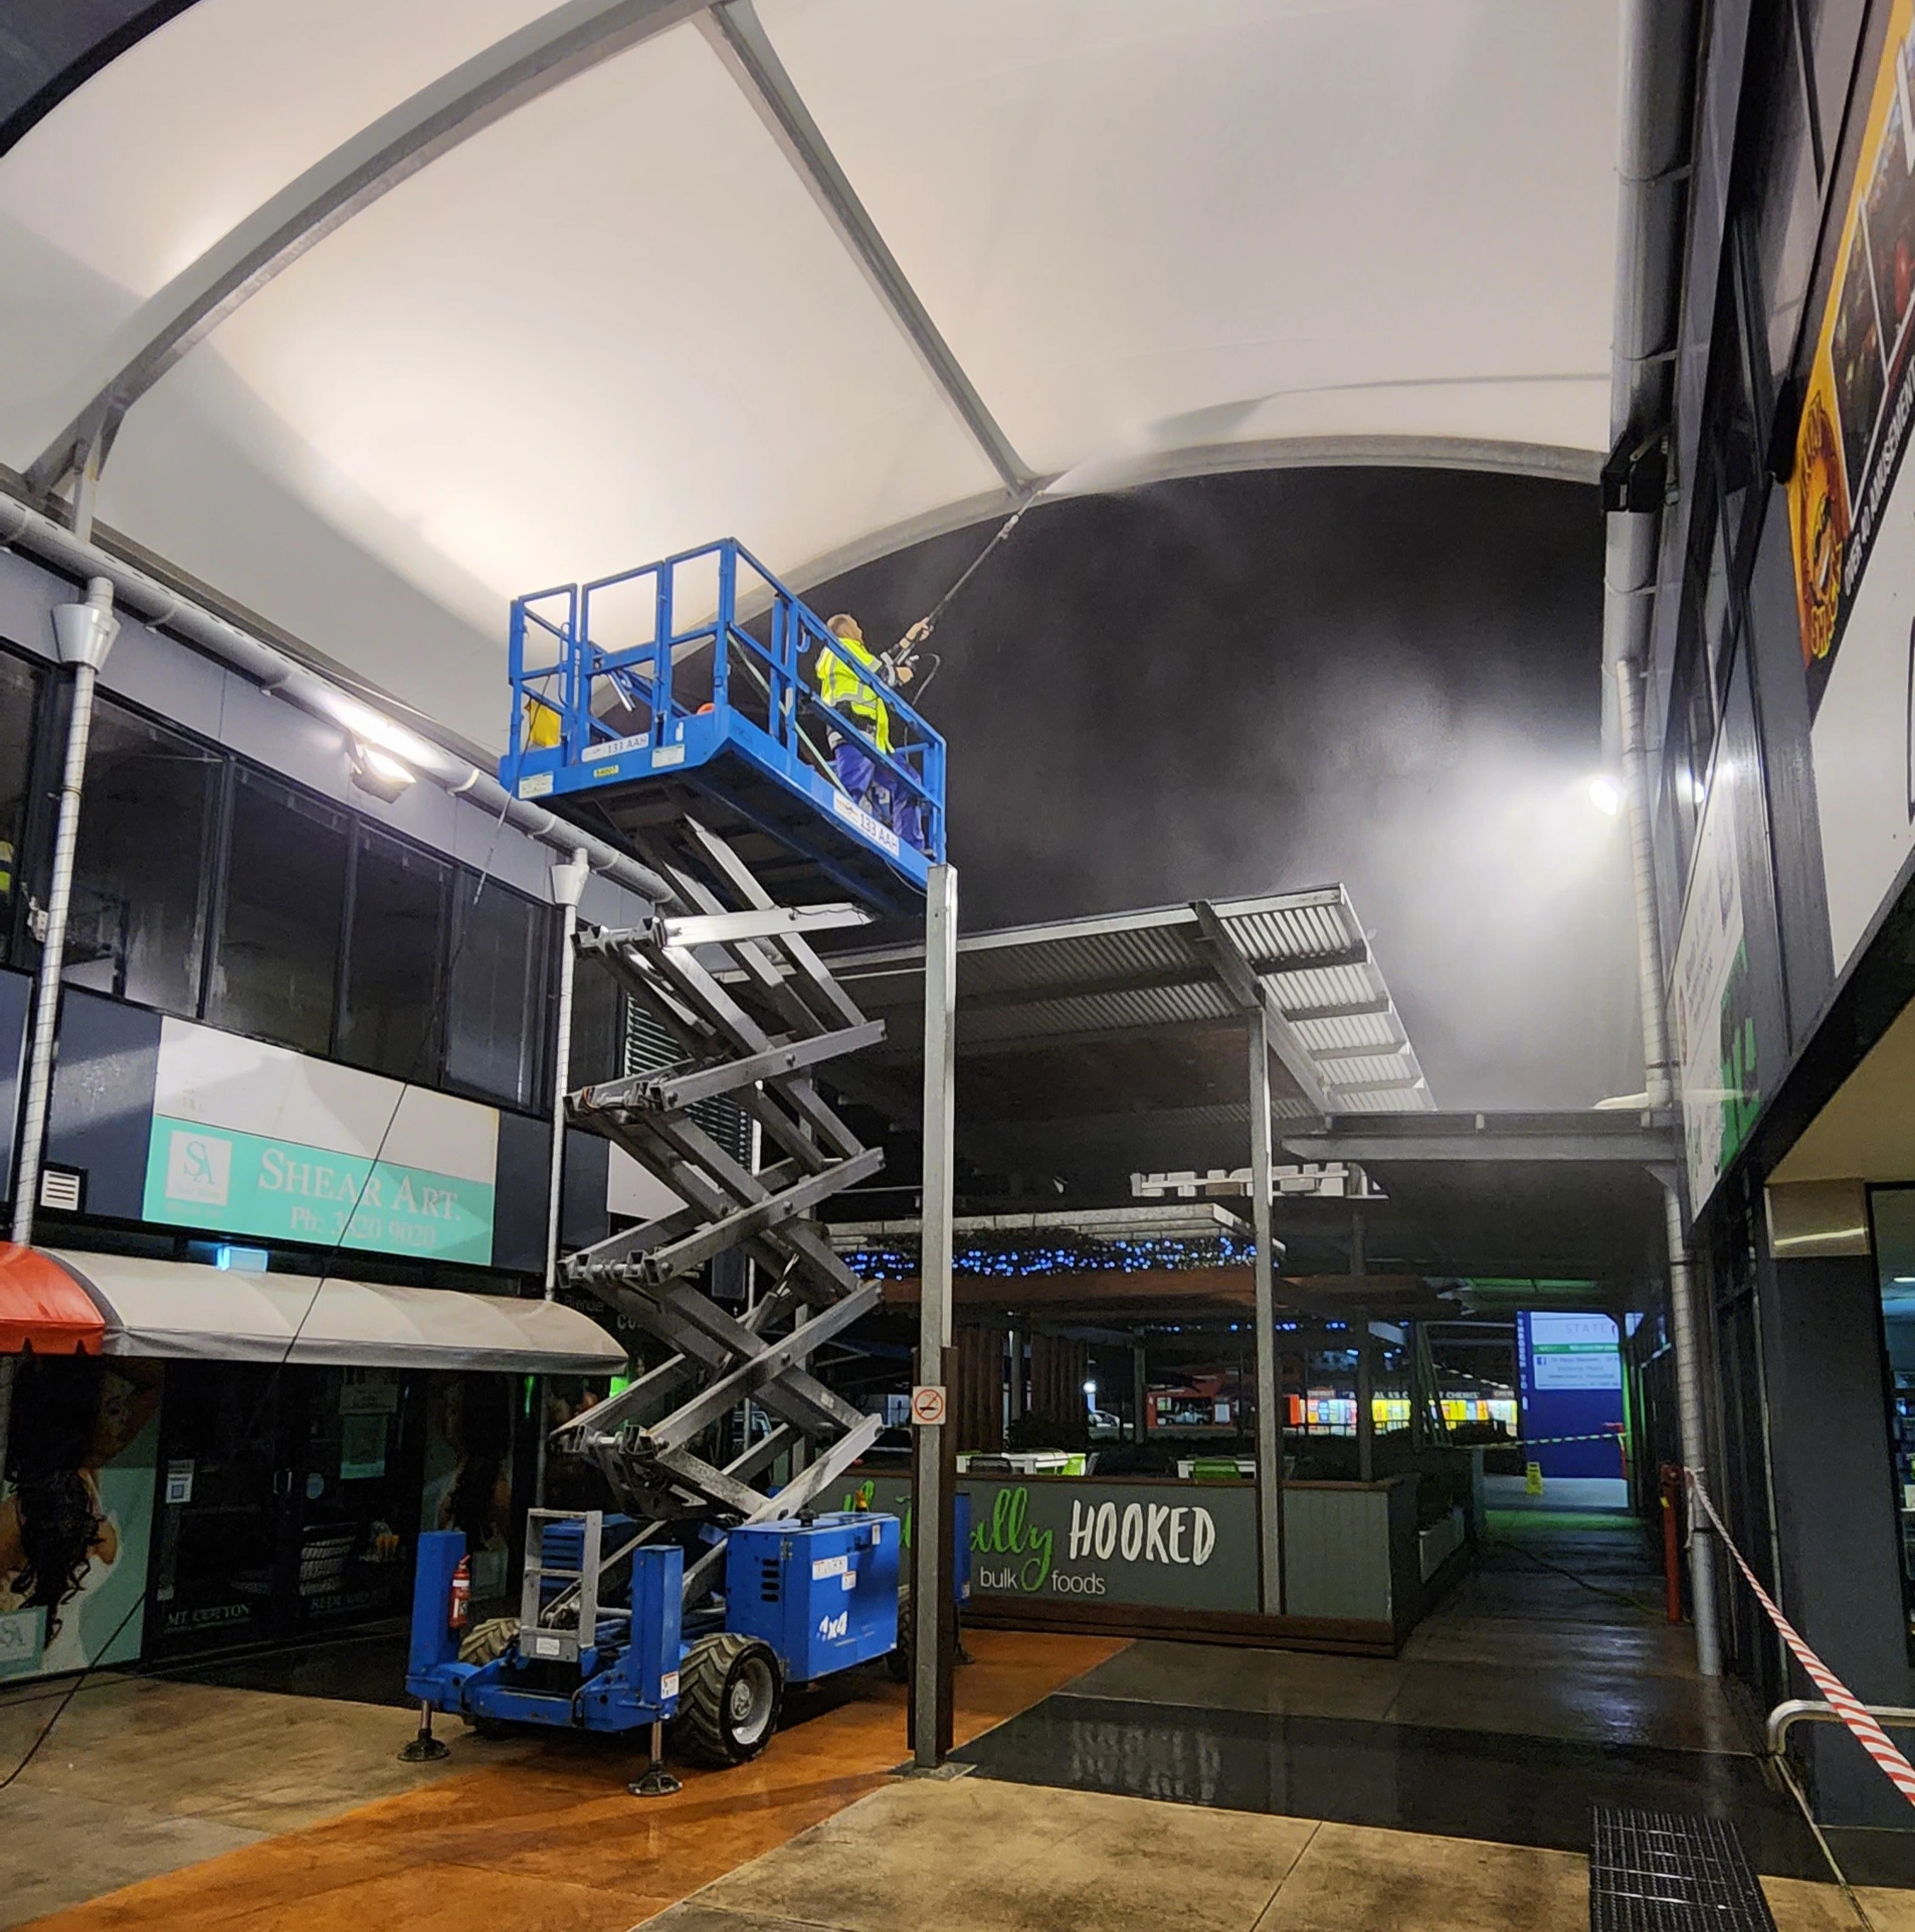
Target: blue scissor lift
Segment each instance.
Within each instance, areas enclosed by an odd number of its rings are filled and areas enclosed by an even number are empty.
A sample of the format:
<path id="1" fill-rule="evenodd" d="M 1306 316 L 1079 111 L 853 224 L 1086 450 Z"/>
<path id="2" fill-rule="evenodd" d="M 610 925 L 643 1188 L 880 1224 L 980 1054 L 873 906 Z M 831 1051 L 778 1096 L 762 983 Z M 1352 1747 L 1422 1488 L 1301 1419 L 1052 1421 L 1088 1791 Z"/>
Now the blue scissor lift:
<path id="1" fill-rule="evenodd" d="M 730 540 L 597 582 L 535 594 L 514 603 L 510 632 L 513 729 L 501 779 L 517 793 L 627 844 L 672 882 L 679 901 L 630 929 L 580 931 L 578 950 L 600 962 L 677 1053 L 668 1065 L 611 1076 L 567 1097 L 569 1118 L 622 1145 L 683 1205 L 568 1257 L 563 1273 L 653 1340 L 655 1359 L 629 1385 L 554 1432 L 554 1446 L 595 1463 L 620 1505 L 616 1511 L 531 1511 L 518 1613 L 464 1629 L 454 1619 L 463 1535 L 421 1537 L 407 1686 L 423 1710 L 413 1754 L 437 1754 L 430 1713 L 616 1732 L 651 1729 L 654 1765 L 634 1791 L 672 1789 L 659 1758 L 666 1722 L 688 1755 L 724 1764 L 753 1756 L 770 1741 L 784 1690 L 900 1651 L 899 1522 L 889 1516 L 822 1510 L 880 1428 L 810 1373 L 814 1351 L 879 1305 L 879 1289 L 847 1270 L 811 1216 L 819 1203 L 876 1175 L 883 1151 L 863 1145 L 815 1077 L 883 1038 L 830 973 L 806 935 L 921 904 L 929 865 L 943 859 L 945 750 L 941 737 L 887 688 L 889 742 L 818 701 L 817 663 L 837 644 L 815 614 Z M 915 805 L 921 844 L 838 784 L 828 733 L 861 746 L 890 797 Z M 728 1099 L 755 1125 L 764 1157 L 754 1168 L 712 1136 L 708 1103 Z M 734 1249 L 754 1262 L 760 1291 L 747 1308 L 713 1296 L 707 1264 Z M 727 1421 L 747 1401 L 771 1422 L 770 1433 L 731 1446 Z M 968 1520 L 958 1511 L 956 1593 L 968 1594 Z"/>
<path id="2" fill-rule="evenodd" d="M 781 906 L 846 895 L 882 912 L 913 912 L 922 902 L 929 866 L 945 857 L 944 739 L 895 690 L 883 690 L 892 746 L 882 750 L 867 726 L 819 702 L 819 664 L 838 645 L 817 616 L 730 538 L 605 578 L 522 596 L 513 604 L 509 645 L 514 724 L 501 781 L 515 793 L 639 848 L 689 811 L 729 845 Z M 845 792 L 833 772 L 829 739 L 834 733 L 862 748 L 893 797 L 912 801 L 923 824 L 918 845 Z"/>

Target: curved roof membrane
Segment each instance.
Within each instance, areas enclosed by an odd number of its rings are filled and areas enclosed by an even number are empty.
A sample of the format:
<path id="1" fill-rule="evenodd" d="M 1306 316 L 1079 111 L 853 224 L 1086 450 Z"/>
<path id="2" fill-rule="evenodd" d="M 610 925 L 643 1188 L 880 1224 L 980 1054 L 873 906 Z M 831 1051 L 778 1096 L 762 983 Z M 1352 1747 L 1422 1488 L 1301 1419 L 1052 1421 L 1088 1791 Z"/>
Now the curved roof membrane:
<path id="1" fill-rule="evenodd" d="M 1615 224 L 1617 0 L 196 0 L 59 98 L 0 160 L 0 461 L 49 486 L 99 437 L 100 520 L 474 739 L 503 736 L 504 606 L 517 591 L 597 575 L 734 533 L 799 587 L 914 537 L 989 515 L 1036 486 L 1065 492 L 1287 462 L 1423 462 L 1592 477 L 1606 438 Z"/>

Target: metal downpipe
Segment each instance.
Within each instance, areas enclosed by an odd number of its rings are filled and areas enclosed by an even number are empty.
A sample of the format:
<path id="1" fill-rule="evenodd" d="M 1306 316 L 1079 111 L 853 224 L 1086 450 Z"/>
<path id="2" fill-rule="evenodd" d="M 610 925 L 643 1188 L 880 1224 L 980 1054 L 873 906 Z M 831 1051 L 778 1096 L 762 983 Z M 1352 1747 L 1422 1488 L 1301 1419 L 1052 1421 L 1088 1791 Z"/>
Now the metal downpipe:
<path id="1" fill-rule="evenodd" d="M 1674 1085 L 1663 991 L 1664 970 L 1654 877 L 1653 850 L 1648 805 L 1647 763 L 1642 743 L 1642 697 L 1640 683 L 1632 662 L 1625 658 L 1615 665 L 1621 728 L 1624 786 L 1637 929 L 1639 1002 L 1648 1106 L 1657 1111 L 1674 1105 Z"/>
<path id="2" fill-rule="evenodd" d="M 1682 1208 L 1675 1188 L 1665 1183 L 1664 1199 L 1668 1251 L 1671 1321 L 1674 1331 L 1679 1415 L 1683 1459 L 1699 1483 L 1706 1480 L 1706 1442 L 1691 1278 L 1684 1236 Z M 1719 1677 L 1722 1672 L 1719 1631 L 1717 1617 L 1713 1538 L 1697 1510 L 1691 1509 L 1689 1519 L 1689 1554 L 1698 1673 L 1704 1677 Z"/>
<path id="3" fill-rule="evenodd" d="M 1673 1068 L 1663 995 L 1663 967 L 1649 825 L 1646 761 L 1642 745 L 1640 683 L 1628 661 L 1616 664 L 1639 943 L 1639 965 L 1648 1105 L 1656 1110 L 1674 1105 Z M 1672 1339 L 1675 1353 L 1680 1446 L 1684 1463 L 1701 1478 L 1705 1475 L 1707 1453 L 1698 1336 L 1681 1201 L 1674 1185 L 1662 1182 Z M 1689 1549 L 1698 1672 L 1707 1678 L 1721 1674 L 1720 1640 L 1716 1613 L 1713 1538 L 1691 1514 Z"/>
<path id="4" fill-rule="evenodd" d="M 577 906 L 590 869 L 588 854 L 580 848 L 568 862 L 551 867 L 551 889 L 554 903 L 562 909 L 562 929 L 557 1009 L 551 1155 L 549 1168 L 547 1236 L 544 1269 L 544 1298 L 550 1302 L 555 1296 L 561 1219 L 564 1139 L 567 1122 L 566 1105 L 575 989 L 575 942 L 578 922 Z"/>
<path id="5" fill-rule="evenodd" d="M 89 581 L 85 603 L 55 607 L 53 619 L 60 659 L 72 667 L 71 699 L 44 931 L 37 975 L 11 1224 L 11 1240 L 30 1246 L 33 1237 L 45 1138 L 70 901 L 96 680 L 119 628 L 112 611 L 113 586 L 102 577 Z"/>

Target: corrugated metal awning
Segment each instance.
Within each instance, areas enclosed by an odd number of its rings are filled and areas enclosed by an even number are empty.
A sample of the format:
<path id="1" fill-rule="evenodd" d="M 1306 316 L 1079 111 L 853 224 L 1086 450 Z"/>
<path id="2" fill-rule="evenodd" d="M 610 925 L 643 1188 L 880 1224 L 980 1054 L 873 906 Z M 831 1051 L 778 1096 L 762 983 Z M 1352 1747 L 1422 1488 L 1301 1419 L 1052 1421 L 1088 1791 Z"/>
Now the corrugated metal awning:
<path id="1" fill-rule="evenodd" d="M 622 1368 L 626 1350 L 592 1320 L 561 1304 L 337 1279 L 250 1272 L 124 1255 L 40 1250 L 87 1293 L 105 1327 L 100 1349 L 105 1355 L 321 1365 L 605 1374 Z"/>

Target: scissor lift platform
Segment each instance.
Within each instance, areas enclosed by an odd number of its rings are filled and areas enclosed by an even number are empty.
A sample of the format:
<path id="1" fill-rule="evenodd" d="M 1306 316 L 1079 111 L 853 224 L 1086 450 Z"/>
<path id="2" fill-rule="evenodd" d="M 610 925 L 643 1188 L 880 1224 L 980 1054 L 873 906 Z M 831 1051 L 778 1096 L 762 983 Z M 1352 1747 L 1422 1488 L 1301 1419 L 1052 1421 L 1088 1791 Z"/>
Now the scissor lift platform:
<path id="1" fill-rule="evenodd" d="M 882 690 L 891 742 L 882 749 L 864 724 L 819 702 L 818 665 L 837 645 L 822 621 L 730 538 L 594 582 L 554 588 L 514 601 L 510 640 L 514 719 L 500 778 L 515 793 L 639 851 L 690 813 L 731 848 L 779 904 L 798 905 L 851 896 L 874 909 L 905 913 L 922 903 L 929 867 L 945 855 L 944 741 L 895 690 Z M 832 767 L 832 736 L 852 739 L 872 762 L 880 785 L 917 808 L 921 844 L 845 791 Z"/>

